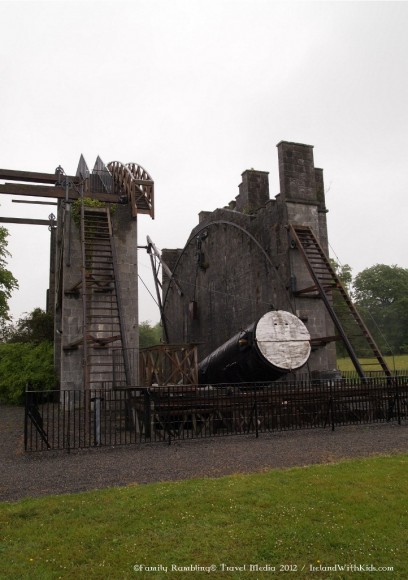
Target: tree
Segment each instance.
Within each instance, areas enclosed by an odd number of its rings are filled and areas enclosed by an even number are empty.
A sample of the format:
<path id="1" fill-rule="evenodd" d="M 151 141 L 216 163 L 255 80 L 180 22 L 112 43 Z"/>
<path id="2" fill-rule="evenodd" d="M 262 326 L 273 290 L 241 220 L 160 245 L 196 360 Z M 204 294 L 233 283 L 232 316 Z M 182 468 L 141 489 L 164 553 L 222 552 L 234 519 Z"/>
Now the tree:
<path id="1" fill-rule="evenodd" d="M 15 331 L 15 327 L 14 326 L 11 318 L 7 319 L 0 317 L 0 343 L 4 343 L 9 342 Z"/>
<path id="2" fill-rule="evenodd" d="M 54 370 L 53 355 L 53 344 L 45 341 L 38 344 L 21 343 L 19 344 L 0 344 L 0 402 L 10 404 L 21 404 L 24 400 L 24 393 L 27 383 L 31 385 L 30 389 L 39 390 L 49 390 L 57 388 L 57 381 Z"/>
<path id="3" fill-rule="evenodd" d="M 390 350 L 395 354 L 408 351 L 408 269 L 392 265 L 377 264 L 362 271 L 354 279 L 354 298 L 356 306 L 364 317 L 367 325 L 381 348 L 385 351 Z"/>
<path id="4" fill-rule="evenodd" d="M 11 256 L 7 249 L 8 242 L 7 241 L 8 232 L 6 228 L 0 226 L 0 319 L 5 320 L 9 320 L 9 310 L 8 301 L 10 298 L 13 290 L 18 288 L 18 283 L 10 271 L 6 269 L 7 263 L 7 258 Z"/>
<path id="5" fill-rule="evenodd" d="M 40 308 L 35 308 L 32 312 L 20 318 L 14 327 L 9 328 L 6 340 L 7 342 L 18 343 L 26 343 L 39 344 L 42 342 L 53 342 L 54 336 L 54 323 L 52 314 L 44 311 Z"/>
<path id="6" fill-rule="evenodd" d="M 140 348 L 145 348 L 156 345 L 161 343 L 162 335 L 162 329 L 159 323 L 152 327 L 147 320 L 139 324 L 139 342 Z"/>
<path id="7" fill-rule="evenodd" d="M 14 324 L 2 321 L 0 325 L 0 337 L 3 344 L 0 344 L 0 401 L 10 404 L 19 404 L 23 402 L 25 386 L 29 383 L 34 390 L 49 390 L 57 387 L 57 381 L 54 370 L 53 343 L 53 318 L 51 314 L 44 311 L 40 308 L 35 308 L 31 313 L 27 313 Z"/>

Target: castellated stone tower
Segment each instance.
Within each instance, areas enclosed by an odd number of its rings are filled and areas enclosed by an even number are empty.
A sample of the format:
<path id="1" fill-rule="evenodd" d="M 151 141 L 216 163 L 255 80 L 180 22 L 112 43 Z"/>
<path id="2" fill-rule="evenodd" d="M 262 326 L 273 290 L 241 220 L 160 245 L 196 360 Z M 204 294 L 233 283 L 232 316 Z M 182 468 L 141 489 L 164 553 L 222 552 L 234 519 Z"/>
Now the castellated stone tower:
<path id="1" fill-rule="evenodd" d="M 226 207 L 200 212 L 199 223 L 193 230 L 183 250 L 163 250 L 162 256 L 182 291 L 182 296 L 166 275 L 163 280 L 163 298 L 170 343 L 198 343 L 199 361 L 241 330 L 270 310 L 288 311 L 298 316 L 305 324 L 311 336 L 312 352 L 307 367 L 300 372 L 325 373 L 336 369 L 336 361 L 333 324 L 324 304 L 317 294 L 304 291 L 313 285 L 310 274 L 291 234 L 291 226 L 303 226 L 310 228 L 324 252 L 328 256 L 328 243 L 323 176 L 322 170 L 314 167 L 313 146 L 283 141 L 278 144 L 280 193 L 270 200 L 268 172 L 251 169 L 243 172 L 238 196 Z"/>

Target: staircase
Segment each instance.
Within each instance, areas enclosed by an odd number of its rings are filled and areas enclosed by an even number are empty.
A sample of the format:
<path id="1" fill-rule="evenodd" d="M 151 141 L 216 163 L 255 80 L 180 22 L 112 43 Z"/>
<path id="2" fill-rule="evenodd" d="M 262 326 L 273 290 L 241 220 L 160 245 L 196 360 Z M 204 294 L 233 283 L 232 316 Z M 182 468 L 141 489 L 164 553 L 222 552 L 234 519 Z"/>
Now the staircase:
<path id="1" fill-rule="evenodd" d="M 83 347 L 84 389 L 112 388 L 114 382 L 113 369 L 113 350 L 120 349 L 122 358 L 124 346 L 120 301 L 119 296 L 114 243 L 109 208 L 96 208 L 83 206 L 81 212 L 82 278 L 77 285 L 65 293 L 82 297 L 83 317 L 83 335 L 77 340 L 68 345 L 65 349 Z M 127 361 L 122 361 L 127 380 L 129 378 Z"/>
<path id="2" fill-rule="evenodd" d="M 373 356 L 378 362 L 386 376 L 393 376 L 379 349 L 361 317 L 349 297 L 341 282 L 310 227 L 291 224 L 290 233 L 304 260 L 313 281 L 313 285 L 295 292 L 296 296 L 320 296 L 324 303 L 343 342 L 359 376 L 365 379 L 365 373 L 349 338 L 364 340 Z M 352 334 L 346 332 L 333 308 L 332 299 L 333 290 L 337 291 L 349 316 L 348 326 Z"/>

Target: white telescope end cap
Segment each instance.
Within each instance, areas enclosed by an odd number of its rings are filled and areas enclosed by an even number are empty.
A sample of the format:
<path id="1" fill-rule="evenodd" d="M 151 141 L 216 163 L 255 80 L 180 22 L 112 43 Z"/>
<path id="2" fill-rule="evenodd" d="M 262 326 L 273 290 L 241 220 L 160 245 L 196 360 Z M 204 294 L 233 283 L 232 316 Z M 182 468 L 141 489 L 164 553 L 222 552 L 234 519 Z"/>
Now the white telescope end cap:
<path id="1" fill-rule="evenodd" d="M 274 366 L 285 371 L 290 371 L 300 369 L 307 361 L 311 353 L 310 335 L 304 323 L 295 315 L 285 311 L 270 311 L 260 318 L 255 329 L 255 339 L 260 352 L 267 361 Z"/>

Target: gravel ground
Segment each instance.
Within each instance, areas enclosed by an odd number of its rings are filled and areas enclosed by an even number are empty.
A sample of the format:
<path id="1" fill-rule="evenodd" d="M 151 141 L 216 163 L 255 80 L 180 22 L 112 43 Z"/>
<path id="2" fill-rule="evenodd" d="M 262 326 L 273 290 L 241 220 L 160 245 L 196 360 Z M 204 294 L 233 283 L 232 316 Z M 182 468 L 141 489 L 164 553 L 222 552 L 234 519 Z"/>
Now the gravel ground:
<path id="1" fill-rule="evenodd" d="M 333 462 L 346 458 L 367 456 L 374 454 L 387 454 L 408 452 L 408 425 L 384 424 L 339 427 L 333 432 L 329 429 L 278 432 L 260 435 L 258 439 L 251 435 L 174 442 L 170 445 L 163 443 L 132 445 L 120 447 L 76 450 L 69 453 L 62 451 L 50 451 L 25 453 L 23 445 L 23 408 L 0 405 L 0 434 L 1 438 L 0 457 L 0 501 L 13 501 L 28 497 L 77 492 L 108 487 L 163 481 L 171 481 L 199 477 L 215 477 L 235 473 L 245 473 L 270 469 Z"/>

